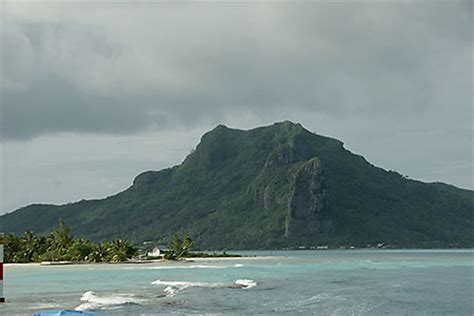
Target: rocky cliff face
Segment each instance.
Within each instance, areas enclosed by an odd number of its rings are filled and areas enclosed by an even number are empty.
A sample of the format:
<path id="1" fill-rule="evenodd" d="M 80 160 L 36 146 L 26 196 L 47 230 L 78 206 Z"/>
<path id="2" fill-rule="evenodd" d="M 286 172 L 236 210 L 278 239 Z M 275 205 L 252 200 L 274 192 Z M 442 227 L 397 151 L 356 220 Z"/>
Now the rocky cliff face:
<path id="1" fill-rule="evenodd" d="M 439 184 L 428 184 L 406 179 L 396 172 L 388 172 L 369 163 L 362 157 L 345 150 L 341 141 L 311 133 L 299 124 L 284 122 L 245 131 L 232 129 L 221 125 L 204 135 L 200 143 L 181 165 L 159 171 L 148 171 L 137 176 L 130 188 L 113 196 L 100 200 L 85 201 L 60 206 L 48 205 L 32 205 L 0 217 L 0 231 L 21 234 L 27 229 L 46 234 L 62 217 L 75 234 L 95 240 L 118 238 L 127 238 L 137 242 L 150 240 L 165 244 L 175 232 L 190 234 L 200 249 L 268 249 L 326 244 L 335 245 L 363 245 L 380 242 L 407 247 L 473 246 L 473 192 Z"/>
<path id="2" fill-rule="evenodd" d="M 308 161 L 301 164 L 296 170 L 291 173 L 289 178 L 290 184 L 290 196 L 288 202 L 288 213 L 285 225 L 285 237 L 292 239 L 296 239 L 309 236 L 313 236 L 330 233 L 334 227 L 332 221 L 327 219 L 328 214 L 329 194 L 325 186 L 325 176 L 319 158 L 313 158 Z"/>

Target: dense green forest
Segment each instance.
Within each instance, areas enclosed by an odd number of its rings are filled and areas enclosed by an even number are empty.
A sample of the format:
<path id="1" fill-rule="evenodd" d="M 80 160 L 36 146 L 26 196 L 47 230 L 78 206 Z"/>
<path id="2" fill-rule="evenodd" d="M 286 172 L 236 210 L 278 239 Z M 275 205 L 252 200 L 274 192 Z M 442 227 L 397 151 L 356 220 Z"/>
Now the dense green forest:
<path id="1" fill-rule="evenodd" d="M 365 247 L 369 244 L 385 243 L 393 247 L 470 247 L 474 246 L 473 206 L 474 192 L 439 183 L 425 183 L 410 179 L 394 171 L 388 171 L 373 165 L 360 156 L 345 149 L 341 141 L 312 133 L 299 125 L 288 121 L 245 131 L 220 125 L 204 135 L 196 148 L 180 165 L 159 171 L 147 171 L 137 176 L 129 188 L 113 196 L 98 200 L 85 200 L 65 205 L 31 205 L 0 217 L 0 232 L 22 234 L 29 229 L 45 235 L 62 217 L 76 235 L 96 242 L 111 239 L 127 239 L 135 242 L 152 241 L 157 244 L 169 244 L 174 233 L 192 235 L 196 249 L 270 249 L 293 248 L 301 246 L 311 247 L 320 245 Z"/>

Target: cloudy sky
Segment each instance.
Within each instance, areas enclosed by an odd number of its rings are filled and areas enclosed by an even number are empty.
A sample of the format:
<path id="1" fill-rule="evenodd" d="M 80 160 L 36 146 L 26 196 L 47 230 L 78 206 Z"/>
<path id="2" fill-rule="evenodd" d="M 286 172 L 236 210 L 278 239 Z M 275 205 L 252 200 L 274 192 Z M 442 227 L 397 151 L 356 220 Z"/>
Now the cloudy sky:
<path id="1" fill-rule="evenodd" d="M 421 1 L 400 3 L 347 1 L 328 2 L 174 1 L 131 3 L 116 1 L 77 3 L 3 1 L 1 5 L 1 197 L 0 214 L 31 203 L 40 202 L 64 203 L 85 198 L 100 198 L 129 187 L 135 175 L 144 170 L 156 170 L 180 163 L 198 142 L 201 135 L 219 123 L 238 128 L 250 128 L 288 119 L 303 124 L 307 129 L 343 140 L 347 148 L 362 155 L 375 164 L 424 181 L 439 181 L 473 189 L 472 16 L 472 1 L 447 1 Z"/>

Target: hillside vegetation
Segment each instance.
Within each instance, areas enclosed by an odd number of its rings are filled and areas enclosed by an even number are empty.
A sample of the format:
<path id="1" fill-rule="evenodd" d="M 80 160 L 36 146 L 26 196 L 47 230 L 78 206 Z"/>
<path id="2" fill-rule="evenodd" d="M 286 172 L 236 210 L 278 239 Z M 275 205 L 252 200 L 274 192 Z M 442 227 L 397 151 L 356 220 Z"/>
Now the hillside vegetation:
<path id="1" fill-rule="evenodd" d="M 407 179 L 396 172 L 383 170 L 369 163 L 364 158 L 345 149 L 341 141 L 311 133 L 300 125 L 288 121 L 246 131 L 233 129 L 220 125 L 204 135 L 195 150 L 178 166 L 158 171 L 149 171 L 138 175 L 127 190 L 105 199 L 85 201 L 64 205 L 31 205 L 0 217 L 0 231 L 21 234 L 29 229 L 40 234 L 49 232 L 62 217 L 75 235 L 98 241 L 107 239 L 124 238 L 137 242 L 148 240 L 163 244 L 176 232 L 191 235 L 198 249 L 273 249 L 289 247 L 325 245 L 338 246 L 347 245 L 364 246 L 368 244 L 383 243 L 398 247 L 470 247 L 474 246 L 473 225 L 473 204 L 474 192 L 439 183 L 426 183 Z"/>

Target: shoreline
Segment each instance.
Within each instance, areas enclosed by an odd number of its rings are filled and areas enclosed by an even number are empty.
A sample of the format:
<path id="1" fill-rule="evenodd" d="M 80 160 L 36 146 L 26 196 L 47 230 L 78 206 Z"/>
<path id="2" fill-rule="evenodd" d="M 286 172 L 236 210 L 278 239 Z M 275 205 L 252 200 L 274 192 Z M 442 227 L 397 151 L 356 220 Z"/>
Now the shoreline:
<path id="1" fill-rule="evenodd" d="M 243 255 L 239 257 L 199 257 L 185 258 L 178 260 L 155 259 L 151 260 L 141 260 L 121 262 L 114 263 L 110 262 L 81 262 L 53 263 L 30 262 L 28 263 L 3 263 L 4 267 L 8 268 L 15 267 L 34 267 L 39 266 L 44 267 L 56 267 L 79 266 L 96 266 L 119 265 L 146 265 L 157 264 L 161 265 L 184 264 L 195 262 L 208 262 L 231 261 L 242 261 L 265 260 L 284 260 L 290 258 L 289 256 L 264 255 L 250 256 Z M 353 252 L 368 250 L 395 252 L 422 252 L 441 251 L 439 250 L 450 252 L 474 252 L 474 248 L 418 248 L 414 249 L 410 248 L 374 249 L 372 248 L 358 248 L 356 249 L 339 249 L 317 250 L 310 250 L 321 253 L 331 252 L 345 250 Z M 297 252 L 309 250 L 289 250 Z"/>
<path id="2" fill-rule="evenodd" d="M 82 266 L 103 266 L 126 265 L 149 265 L 153 264 L 164 265 L 183 264 L 187 264 L 195 262 L 203 262 L 234 261 L 238 260 L 245 261 L 254 260 L 283 259 L 288 258 L 283 256 L 243 256 L 241 257 L 217 257 L 195 258 L 184 258 L 180 260 L 172 260 L 160 259 L 137 261 L 121 262 L 115 263 L 101 262 L 97 263 L 93 262 L 83 262 L 51 263 L 50 262 L 44 263 L 37 262 L 21 263 L 4 263 L 4 267 L 59 267 Z"/>
<path id="3" fill-rule="evenodd" d="M 187 258 L 183 258 L 183 261 L 189 262 L 198 261 L 222 261 L 243 260 L 255 260 L 276 259 L 284 259 L 289 258 L 286 256 L 243 256 L 239 257 L 207 257 Z"/>

